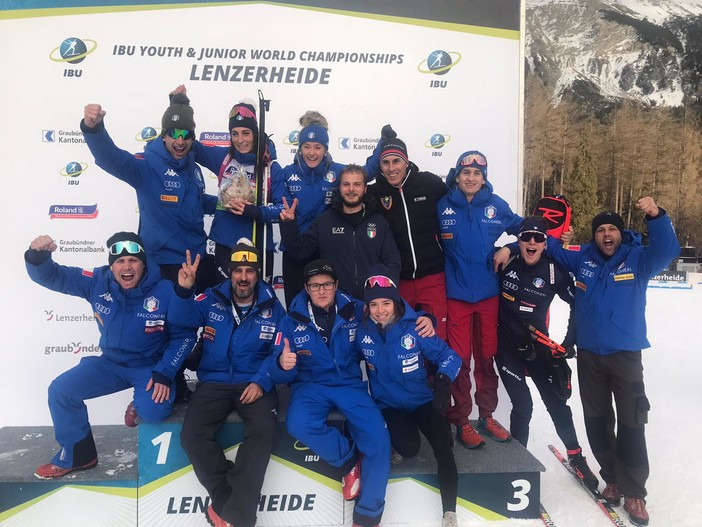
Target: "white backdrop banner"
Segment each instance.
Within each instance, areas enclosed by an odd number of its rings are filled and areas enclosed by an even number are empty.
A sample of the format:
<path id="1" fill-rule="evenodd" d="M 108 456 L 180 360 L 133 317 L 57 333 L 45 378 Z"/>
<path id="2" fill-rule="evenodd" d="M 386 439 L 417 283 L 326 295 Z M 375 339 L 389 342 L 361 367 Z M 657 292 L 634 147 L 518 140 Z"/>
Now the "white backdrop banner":
<path id="1" fill-rule="evenodd" d="M 52 379 L 87 355 L 99 353 L 97 328 L 87 302 L 43 289 L 29 280 L 22 257 L 30 241 L 39 234 L 50 234 L 59 246 L 53 257 L 60 264 L 89 268 L 107 263 L 105 241 L 113 232 L 138 228 L 138 212 L 133 189 L 97 168 L 78 127 L 86 103 L 100 103 L 106 111 L 105 126 L 117 145 L 130 152 L 140 152 L 151 127 L 159 134 L 161 117 L 168 104 L 168 92 L 184 83 L 195 111 L 198 139 L 215 142 L 226 136 L 230 106 L 244 98 L 257 99 L 258 89 L 271 101 L 266 127 L 276 144 L 280 165 L 292 163 L 299 115 L 314 108 L 327 117 L 330 125 L 330 151 L 335 161 L 363 163 L 378 141 L 381 127 L 389 122 L 408 146 L 410 159 L 423 169 L 445 176 L 461 153 L 472 148 L 484 152 L 489 160 L 489 176 L 498 194 L 517 207 L 520 133 L 520 1 L 492 0 L 433 2 L 368 0 L 355 2 L 322 1 L 274 3 L 220 2 L 135 6 L 121 1 L 117 7 L 86 6 L 89 2 L 60 2 L 61 8 L 30 9 L 36 2 L 0 2 L 0 64 L 4 73 L 0 93 L 8 130 L 4 138 L 1 204 L 4 222 L 0 237 L 4 255 L 0 325 L 6 340 L 2 356 L 4 374 L 0 387 L 0 425 L 50 425 L 45 392 Z M 126 392 L 88 403 L 93 424 L 119 424 L 131 394 Z M 208 192 L 216 193 L 217 177 L 205 170 Z"/>

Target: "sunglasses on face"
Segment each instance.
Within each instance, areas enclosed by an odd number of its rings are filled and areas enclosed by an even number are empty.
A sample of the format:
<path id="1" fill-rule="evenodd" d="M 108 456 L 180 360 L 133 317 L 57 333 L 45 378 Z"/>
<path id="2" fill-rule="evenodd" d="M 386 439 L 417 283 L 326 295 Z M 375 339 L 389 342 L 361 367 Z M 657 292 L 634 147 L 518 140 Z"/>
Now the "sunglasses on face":
<path id="1" fill-rule="evenodd" d="M 140 252 L 144 252 L 143 248 L 137 243 L 133 241 L 118 241 L 111 245 L 108 252 L 112 255 L 120 255 L 124 250 L 129 254 L 139 254 Z"/>
<path id="2" fill-rule="evenodd" d="M 546 241 L 546 235 L 542 233 L 538 232 L 530 231 L 526 231 L 519 234 L 519 240 L 523 242 L 528 242 L 533 239 L 537 243 L 542 243 Z"/>
<path id="3" fill-rule="evenodd" d="M 381 275 L 375 275 L 377 276 L 372 276 L 367 279 L 365 283 L 365 288 L 369 289 L 376 286 L 383 287 L 397 287 L 395 283 L 389 278 L 385 276 Z"/>
<path id="4" fill-rule="evenodd" d="M 335 285 L 335 282 L 331 281 L 330 282 L 318 283 L 311 283 L 305 284 L 309 291 L 314 292 L 318 292 L 321 288 L 328 291 L 333 289 Z"/>
<path id="5" fill-rule="evenodd" d="M 461 159 L 460 164 L 462 166 L 469 166 L 474 163 L 480 166 L 487 166 L 487 161 L 485 157 L 481 155 L 477 154 L 470 154 Z"/>
<path id="6" fill-rule="evenodd" d="M 167 135 L 175 140 L 181 139 L 185 140 L 194 139 L 195 137 L 194 131 L 190 130 L 178 129 L 167 129 Z"/>

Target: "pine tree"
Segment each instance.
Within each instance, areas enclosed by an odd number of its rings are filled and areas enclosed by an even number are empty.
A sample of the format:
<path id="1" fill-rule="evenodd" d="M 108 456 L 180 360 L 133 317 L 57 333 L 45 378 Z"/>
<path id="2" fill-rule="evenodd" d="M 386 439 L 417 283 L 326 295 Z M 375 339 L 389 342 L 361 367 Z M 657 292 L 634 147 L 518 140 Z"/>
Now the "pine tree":
<path id="1" fill-rule="evenodd" d="M 589 240 L 591 236 L 591 220 L 598 212 L 597 196 L 598 188 L 597 170 L 591 152 L 591 125 L 587 124 L 582 129 L 577 152 L 570 175 L 568 185 L 569 189 L 568 196 L 573 208 L 572 223 L 575 230 L 575 240 L 582 242 Z"/>

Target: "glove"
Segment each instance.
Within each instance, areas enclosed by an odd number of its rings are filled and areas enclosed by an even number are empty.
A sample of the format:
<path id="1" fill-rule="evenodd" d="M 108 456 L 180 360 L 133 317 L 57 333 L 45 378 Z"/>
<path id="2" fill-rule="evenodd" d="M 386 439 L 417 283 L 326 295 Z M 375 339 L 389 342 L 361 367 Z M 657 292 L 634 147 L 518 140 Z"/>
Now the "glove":
<path id="1" fill-rule="evenodd" d="M 565 353 L 559 353 L 558 355 L 554 355 L 554 356 L 559 357 L 564 357 L 568 359 L 575 357 L 576 353 L 576 349 L 574 344 L 573 343 L 569 343 L 564 341 L 561 345 L 565 350 Z"/>
<path id="2" fill-rule="evenodd" d="M 536 357 L 536 350 L 532 341 L 528 341 L 521 345 L 518 349 L 518 351 L 521 355 L 523 359 L 527 361 L 533 361 Z"/>
<path id="3" fill-rule="evenodd" d="M 392 139 L 397 138 L 397 133 L 395 132 L 390 124 L 386 124 L 381 130 L 381 139 L 383 140 L 388 139 Z"/>
<path id="4" fill-rule="evenodd" d="M 271 139 L 266 135 L 266 146 L 267 162 L 273 161 L 277 159 L 277 154 L 276 150 L 275 145 Z"/>
<path id="5" fill-rule="evenodd" d="M 440 373 L 435 377 L 434 388 L 434 396 L 432 404 L 435 411 L 443 416 L 450 406 L 450 390 L 451 380 L 447 375 Z"/>

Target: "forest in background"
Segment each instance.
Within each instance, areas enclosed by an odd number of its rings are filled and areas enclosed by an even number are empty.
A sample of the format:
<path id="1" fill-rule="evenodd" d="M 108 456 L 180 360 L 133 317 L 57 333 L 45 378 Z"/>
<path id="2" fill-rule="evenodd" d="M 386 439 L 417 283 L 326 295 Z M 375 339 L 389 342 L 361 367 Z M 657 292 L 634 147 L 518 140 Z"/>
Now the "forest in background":
<path id="1" fill-rule="evenodd" d="M 552 93 L 537 76 L 527 72 L 525 97 L 523 202 L 527 211 L 531 211 L 541 195 L 562 194 L 572 203 L 576 241 L 584 243 L 591 238 L 590 220 L 601 210 L 614 210 L 622 216 L 627 227 L 645 233 L 643 214 L 634 207 L 639 197 L 650 195 L 670 214 L 682 246 L 702 247 L 702 118 L 691 103 L 679 108 L 645 107 L 634 102 L 623 101 L 599 115 L 594 115 L 576 99 L 555 100 Z"/>

